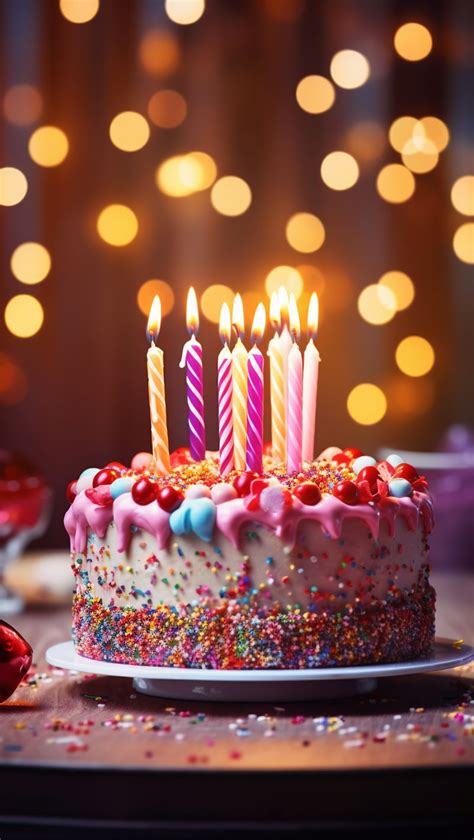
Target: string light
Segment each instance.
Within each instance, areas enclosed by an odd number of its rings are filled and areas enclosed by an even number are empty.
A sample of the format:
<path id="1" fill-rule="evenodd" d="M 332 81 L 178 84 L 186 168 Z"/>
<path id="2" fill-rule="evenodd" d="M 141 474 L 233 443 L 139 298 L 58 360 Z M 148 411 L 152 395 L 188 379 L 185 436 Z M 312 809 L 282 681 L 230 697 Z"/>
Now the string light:
<path id="1" fill-rule="evenodd" d="M 51 258 L 47 249 L 39 243 L 35 242 L 25 242 L 18 246 L 14 251 L 11 257 L 10 264 L 12 273 L 20 282 L 31 285 L 39 283 L 43 281 L 49 273 L 51 266 Z"/>
<path id="2" fill-rule="evenodd" d="M 394 316 L 397 310 L 397 303 L 395 295 L 391 289 L 385 285 L 371 284 L 364 288 L 359 295 L 358 300 L 358 311 L 362 318 L 369 323 L 375 325 L 382 325 L 388 323 Z"/>
<path id="3" fill-rule="evenodd" d="M 387 402 L 386 397 L 382 389 L 374 384 L 370 383 L 361 383 L 353 388 L 350 392 L 347 399 L 347 409 L 350 416 L 354 421 L 362 425 L 373 425 L 381 421 L 386 413 L 387 407 Z"/>
<path id="4" fill-rule="evenodd" d="M 395 357 L 396 362 L 400 370 L 407 375 L 413 377 L 423 376 L 431 370 L 434 364 L 435 358 L 435 354 L 432 345 L 425 338 L 418 336 L 409 336 L 402 340 L 396 348 Z"/>
<path id="5" fill-rule="evenodd" d="M 150 129 L 147 120 L 140 113 L 132 111 L 125 111 L 116 115 L 110 123 L 109 134 L 112 143 L 118 148 L 123 151 L 132 152 L 136 151 L 144 147 L 148 141 L 150 136 Z"/>
<path id="6" fill-rule="evenodd" d="M 406 167 L 401 164 L 388 164 L 379 171 L 376 182 L 376 187 L 379 194 L 385 201 L 396 204 L 405 202 L 410 199 L 415 190 L 415 180 L 413 175 Z"/>
<path id="7" fill-rule="evenodd" d="M 286 238 L 291 247 L 302 253 L 311 253 L 320 249 L 324 242 L 325 238 L 325 231 L 324 226 L 320 219 L 314 215 L 306 212 L 300 212 L 292 216 L 288 221 L 286 227 Z"/>
<path id="8" fill-rule="evenodd" d="M 235 295 L 232 289 L 225 285 L 221 284 L 213 284 L 206 288 L 201 297 L 200 302 L 201 309 L 205 317 L 213 323 L 217 324 L 219 321 L 222 304 L 226 303 L 231 310 Z"/>
<path id="9" fill-rule="evenodd" d="M 321 166 L 321 177 L 326 186 L 334 190 L 341 191 L 351 188 L 357 181 L 359 177 L 359 168 L 356 160 L 348 153 L 341 151 L 336 151 L 327 155 L 323 160 Z"/>
<path id="10" fill-rule="evenodd" d="M 146 32 L 140 43 L 139 50 L 139 58 L 142 65 L 146 72 L 151 76 L 164 77 L 171 75 L 177 70 L 181 59 L 181 52 L 179 44 L 175 36 L 172 32 L 161 29 L 153 29 Z"/>
<path id="11" fill-rule="evenodd" d="M 394 36 L 394 43 L 395 49 L 400 57 L 408 61 L 418 61 L 424 59 L 431 51 L 433 42 L 432 37 L 428 29 L 424 26 L 416 22 L 409 22 L 399 27 Z"/>
<path id="12" fill-rule="evenodd" d="M 289 296 L 293 293 L 296 300 L 300 298 L 304 287 L 303 279 L 299 271 L 293 267 L 285 265 L 278 265 L 269 271 L 265 279 L 265 289 L 269 299 L 273 293 L 277 293 L 282 285 L 287 291 Z"/>
<path id="13" fill-rule="evenodd" d="M 451 200 L 454 208 L 461 214 L 469 216 L 474 215 L 474 175 L 466 175 L 457 179 L 453 185 L 451 191 Z"/>
<path id="14" fill-rule="evenodd" d="M 129 207 L 119 204 L 112 204 L 104 208 L 99 215 L 97 222 L 97 229 L 100 236 L 106 243 L 118 247 L 122 247 L 127 245 L 135 239 L 138 231 L 138 220 L 135 214 Z"/>
<path id="15" fill-rule="evenodd" d="M 156 170 L 155 177 L 157 187 L 166 195 L 177 198 L 185 197 L 202 190 L 208 189 L 214 182 L 217 176 L 217 167 L 211 156 L 203 152 L 195 152 L 174 156 L 165 160 Z"/>
<path id="16" fill-rule="evenodd" d="M 30 137 L 28 148 L 30 156 L 34 162 L 43 167 L 55 167 L 62 163 L 68 154 L 69 146 L 68 140 L 66 134 L 59 127 L 47 125 L 37 128 Z"/>
<path id="17" fill-rule="evenodd" d="M 189 25 L 198 21 L 202 16 L 205 10 L 205 0 L 165 0 L 165 10 L 170 20 L 180 25 Z"/>
<path id="18" fill-rule="evenodd" d="M 453 248 L 456 255 L 461 261 L 470 264 L 474 264 L 474 222 L 469 222 L 460 226 L 455 232 L 453 240 Z"/>
<path id="19" fill-rule="evenodd" d="M 335 83 L 340 87 L 346 89 L 354 89 L 360 87 L 368 80 L 370 73 L 370 66 L 368 61 L 364 55 L 357 51 L 348 49 L 339 52 L 334 55 L 331 61 L 330 68 L 330 73 Z"/>
<path id="20" fill-rule="evenodd" d="M 90 21 L 95 17 L 99 9 L 99 0 L 60 0 L 59 7 L 62 14 L 68 21 L 77 24 L 82 24 Z"/>
<path id="21" fill-rule="evenodd" d="M 40 93 L 37 88 L 29 84 L 18 84 L 9 88 L 5 94 L 3 102 L 3 109 L 6 120 L 14 125 L 23 126 L 27 126 L 37 121 L 40 117 L 43 106 L 43 101 Z"/>
<path id="22" fill-rule="evenodd" d="M 34 335 L 40 330 L 44 320 L 44 315 L 43 308 L 39 301 L 31 295 L 27 294 L 19 294 L 10 299 L 6 306 L 4 313 L 4 319 L 7 327 L 10 332 L 17 337 L 24 338 L 28 338 Z"/>
<path id="23" fill-rule="evenodd" d="M 170 129 L 179 126 L 185 120 L 187 113 L 187 105 L 183 96 L 175 90 L 159 90 L 150 99 L 148 105 L 148 113 L 151 121 L 160 128 Z"/>
<path id="24" fill-rule="evenodd" d="M 233 176 L 226 176 L 217 180 L 211 191 L 211 203 L 215 210 L 223 215 L 234 217 L 243 214 L 250 206 L 252 199 L 252 194 L 249 186 L 246 181 L 239 177 Z"/>
<path id="25" fill-rule="evenodd" d="M 389 289 L 395 297 L 396 307 L 397 311 L 401 311 L 409 307 L 413 301 L 415 296 L 415 288 L 413 283 L 409 276 L 402 272 L 393 270 L 385 273 L 378 281 L 379 286 Z"/>
<path id="26" fill-rule="evenodd" d="M 21 202 L 27 193 L 28 187 L 28 183 L 26 178 L 22 171 L 14 167 L 4 167 L 0 169 L 0 205 L 7 206 L 13 206 Z"/>
<path id="27" fill-rule="evenodd" d="M 299 105 L 304 111 L 313 114 L 323 113 L 331 108 L 335 100 L 335 90 L 333 84 L 325 77 L 318 75 L 311 75 L 301 79 L 296 88 L 296 98 Z"/>

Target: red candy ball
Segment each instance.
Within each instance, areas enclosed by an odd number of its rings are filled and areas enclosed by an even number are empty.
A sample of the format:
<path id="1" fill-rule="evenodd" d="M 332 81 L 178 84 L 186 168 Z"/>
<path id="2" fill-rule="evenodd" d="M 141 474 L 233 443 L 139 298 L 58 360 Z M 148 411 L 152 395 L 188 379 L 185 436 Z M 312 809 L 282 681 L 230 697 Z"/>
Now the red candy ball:
<path id="1" fill-rule="evenodd" d="M 348 455 L 343 452 L 334 455 L 331 460 L 337 464 L 340 465 L 344 465 L 349 464 L 349 463 L 351 459 Z"/>
<path id="2" fill-rule="evenodd" d="M 333 495 L 348 505 L 356 505 L 359 501 L 359 492 L 355 483 L 349 480 L 343 480 L 336 485 L 333 489 Z"/>
<path id="3" fill-rule="evenodd" d="M 68 483 L 66 490 L 66 498 L 68 502 L 72 504 L 76 496 L 77 492 L 76 487 L 77 489 L 77 481 L 72 481 Z"/>
<path id="4" fill-rule="evenodd" d="M 312 506 L 317 504 L 321 499 L 321 494 L 317 485 L 312 482 L 305 482 L 296 486 L 293 491 L 294 494 L 303 504 Z"/>
<path id="5" fill-rule="evenodd" d="M 137 504 L 144 505 L 149 504 L 156 499 L 156 485 L 147 478 L 143 477 L 138 479 L 132 487 L 131 494 L 133 499 Z"/>
<path id="6" fill-rule="evenodd" d="M 363 455 L 363 453 L 360 449 L 352 447 L 351 447 L 343 449 L 343 453 L 351 460 L 355 459 Z"/>
<path id="7" fill-rule="evenodd" d="M 407 463 L 403 463 L 398 465 L 395 469 L 394 477 L 403 478 L 411 482 L 415 481 L 419 476 L 417 470 L 411 465 Z"/>
<path id="8" fill-rule="evenodd" d="M 265 489 L 268 485 L 268 481 L 261 478 L 257 478 L 252 481 L 251 486 L 251 491 L 253 494 L 257 494 L 261 493 L 263 489 Z"/>
<path id="9" fill-rule="evenodd" d="M 170 456 L 170 460 L 172 469 L 180 466 L 193 464 L 195 462 L 192 458 L 190 453 L 190 449 L 186 447 L 180 447 L 172 452 Z"/>
<path id="10" fill-rule="evenodd" d="M 125 465 L 124 466 L 121 462 L 115 461 L 113 461 L 106 464 L 105 468 L 113 470 L 120 474 L 121 472 L 126 470 L 127 469 Z"/>
<path id="11" fill-rule="evenodd" d="M 156 496 L 157 502 L 162 509 L 170 513 L 178 507 L 179 507 L 184 498 L 184 494 L 169 484 L 157 489 Z"/>
<path id="12" fill-rule="evenodd" d="M 371 489 L 377 489 L 377 481 L 380 477 L 377 468 L 374 466 L 367 466 L 362 469 L 358 474 L 356 481 L 359 483 L 362 481 L 367 481 Z"/>
<path id="13" fill-rule="evenodd" d="M 113 481 L 119 477 L 119 473 L 117 470 L 109 468 L 105 468 L 96 473 L 93 479 L 92 486 L 97 487 L 104 485 L 110 485 Z"/>
<path id="14" fill-rule="evenodd" d="M 243 497 L 249 494 L 251 489 L 252 482 L 260 477 L 257 473 L 253 472 L 243 472 L 234 479 L 233 485 L 239 496 Z"/>

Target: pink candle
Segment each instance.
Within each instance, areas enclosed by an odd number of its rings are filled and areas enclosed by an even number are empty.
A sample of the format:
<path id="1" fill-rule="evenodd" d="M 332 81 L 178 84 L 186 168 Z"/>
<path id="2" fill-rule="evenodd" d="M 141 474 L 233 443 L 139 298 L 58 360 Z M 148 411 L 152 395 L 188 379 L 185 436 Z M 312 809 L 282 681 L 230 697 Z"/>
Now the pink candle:
<path id="1" fill-rule="evenodd" d="M 260 473 L 263 471 L 263 423 L 264 401 L 264 358 L 257 346 L 258 341 L 262 338 L 265 328 L 266 315 L 264 306 L 261 302 L 256 310 L 252 327 L 251 337 L 254 344 L 248 355 L 248 392 L 246 458 L 246 466 L 248 470 Z"/>
<path id="2" fill-rule="evenodd" d="M 303 436 L 302 453 L 303 461 L 312 461 L 314 457 L 314 448 L 315 426 L 317 399 L 318 378 L 320 358 L 318 350 L 314 342 L 316 338 L 318 323 L 318 295 L 314 292 L 311 297 L 308 310 L 308 330 L 309 338 L 304 355 L 303 392 Z"/>
<path id="3" fill-rule="evenodd" d="M 302 465 L 302 413 L 303 379 L 302 355 L 297 342 L 300 332 L 299 316 L 295 298 L 293 293 L 290 298 L 290 331 L 293 337 L 293 345 L 288 356 L 287 420 L 287 470 L 289 474 L 300 472 Z"/>
<path id="4" fill-rule="evenodd" d="M 225 302 L 221 308 L 219 328 L 220 336 L 224 346 L 218 357 L 218 406 L 219 440 L 220 474 L 224 476 L 231 472 L 234 466 L 233 412 L 232 407 L 232 393 L 233 389 L 232 372 L 232 356 L 229 346 L 231 328 L 229 307 Z"/>
<path id="5" fill-rule="evenodd" d="M 204 460 L 206 448 L 203 388 L 203 376 L 202 347 L 195 337 L 199 327 L 199 316 L 196 295 L 192 286 L 188 291 L 187 306 L 187 326 L 192 338 L 184 344 L 180 367 L 186 366 L 186 381 L 188 412 L 189 444 L 192 458 L 196 461 Z"/>

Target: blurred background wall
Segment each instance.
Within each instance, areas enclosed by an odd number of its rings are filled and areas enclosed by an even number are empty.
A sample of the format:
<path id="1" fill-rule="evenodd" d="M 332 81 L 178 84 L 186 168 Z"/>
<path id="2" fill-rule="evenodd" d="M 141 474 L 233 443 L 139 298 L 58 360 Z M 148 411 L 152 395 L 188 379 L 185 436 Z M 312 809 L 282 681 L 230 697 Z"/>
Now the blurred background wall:
<path id="1" fill-rule="evenodd" d="M 127 463 L 136 451 L 150 448 L 145 359 L 146 311 L 158 290 L 166 312 L 159 341 L 166 354 L 168 415 L 172 448 L 187 444 L 184 384 L 178 363 L 186 332 L 184 315 L 187 287 L 193 283 L 200 299 L 209 446 L 217 445 L 215 367 L 219 344 L 216 322 L 222 301 L 242 291 L 248 329 L 257 303 L 282 282 L 298 296 L 304 326 L 310 291 L 319 292 L 321 311 L 318 345 L 322 356 L 316 449 L 335 443 L 374 451 L 381 445 L 427 450 L 434 447 L 451 422 L 474 424 L 474 378 L 471 370 L 474 311 L 474 135 L 473 86 L 474 12 L 471 0 L 330 0 L 88 0 L 2 0 L 0 7 L 1 152 L 0 188 L 2 307 L 0 382 L 1 443 L 30 457 L 55 487 L 57 508 L 44 544 L 63 545 L 64 486 L 85 468 L 117 459 Z"/>

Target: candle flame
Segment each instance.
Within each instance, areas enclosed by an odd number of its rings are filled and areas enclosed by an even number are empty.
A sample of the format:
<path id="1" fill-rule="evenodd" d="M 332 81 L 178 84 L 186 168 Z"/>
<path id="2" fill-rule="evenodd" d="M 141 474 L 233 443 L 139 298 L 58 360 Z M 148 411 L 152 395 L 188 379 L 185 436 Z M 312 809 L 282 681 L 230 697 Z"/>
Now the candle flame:
<path id="1" fill-rule="evenodd" d="M 148 340 L 155 345 L 157 341 L 161 325 L 161 301 L 158 295 L 155 295 L 150 310 L 148 319 L 146 332 Z"/>
<path id="2" fill-rule="evenodd" d="M 260 302 L 257 307 L 255 313 L 252 325 L 251 334 L 251 339 L 252 343 L 257 344 L 261 339 L 265 331 L 266 321 L 266 313 L 264 304 Z"/>
<path id="3" fill-rule="evenodd" d="M 231 326 L 230 311 L 227 303 L 223 303 L 221 309 L 220 313 L 219 328 L 219 333 L 221 340 L 223 344 L 227 344 L 230 342 L 231 330 Z"/>
<path id="4" fill-rule="evenodd" d="M 310 299 L 308 310 L 307 326 L 309 335 L 314 341 L 316 338 L 318 329 L 319 313 L 319 303 L 317 293 L 313 292 Z"/>
<path id="5" fill-rule="evenodd" d="M 241 296 L 238 292 L 234 299 L 232 313 L 232 325 L 236 330 L 239 337 L 243 338 L 245 328 L 244 323 L 244 317 L 243 304 Z"/>
<path id="6" fill-rule="evenodd" d="M 298 309 L 295 296 L 291 293 L 289 301 L 289 313 L 290 331 L 295 341 L 299 340 L 300 334 L 300 321 Z"/>
<path id="7" fill-rule="evenodd" d="M 278 293 L 278 297 L 280 313 L 280 321 L 282 327 L 288 324 L 289 310 L 289 302 L 288 291 L 284 286 L 280 286 Z"/>
<path id="8" fill-rule="evenodd" d="M 271 296 L 270 305 L 270 320 L 273 327 L 275 331 L 279 331 L 281 324 L 280 310 L 280 306 L 277 293 L 273 292 Z"/>
<path id="9" fill-rule="evenodd" d="M 199 314 L 196 294 L 194 288 L 190 286 L 187 298 L 186 317 L 188 332 L 193 336 L 197 334 L 199 327 Z"/>

